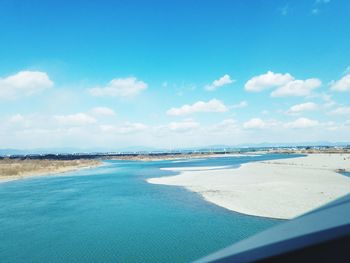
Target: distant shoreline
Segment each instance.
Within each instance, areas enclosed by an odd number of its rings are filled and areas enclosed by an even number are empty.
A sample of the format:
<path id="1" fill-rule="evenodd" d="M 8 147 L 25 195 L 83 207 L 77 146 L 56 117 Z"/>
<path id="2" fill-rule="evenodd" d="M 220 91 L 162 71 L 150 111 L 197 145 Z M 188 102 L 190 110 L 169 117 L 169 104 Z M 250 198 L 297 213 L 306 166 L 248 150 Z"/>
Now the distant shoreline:
<path id="1" fill-rule="evenodd" d="M 350 148 L 344 148 L 328 147 L 323 149 L 307 148 L 298 149 L 290 148 L 271 148 L 264 150 L 238 151 L 228 151 L 198 152 L 196 151 L 183 153 L 179 152 L 145 153 L 105 153 L 97 154 L 93 153 L 69 154 L 34 154 L 6 156 L 0 156 L 0 182 L 25 178 L 35 176 L 42 176 L 63 173 L 82 169 L 86 169 L 96 167 L 102 165 L 103 160 L 114 160 L 137 161 L 149 162 L 154 161 L 165 161 L 172 160 L 176 161 L 196 159 L 207 158 L 235 157 L 254 156 L 265 154 L 316 154 L 320 153 L 339 154 L 345 154 L 350 153 Z"/>
<path id="2" fill-rule="evenodd" d="M 255 156 L 258 154 L 250 153 L 244 153 L 246 154 L 237 153 L 187 153 L 183 154 L 163 154 L 151 155 L 149 154 L 131 155 L 106 157 L 103 159 L 108 160 L 121 160 L 142 161 L 156 161 L 177 160 L 189 160 L 191 159 L 210 158 L 232 157 Z"/>
<path id="3" fill-rule="evenodd" d="M 10 181 L 22 179 L 31 177 L 40 176 L 44 176 L 57 174 L 69 172 L 83 169 L 87 169 L 96 167 L 100 166 L 104 163 L 100 160 L 92 159 L 68 160 L 51 160 L 43 159 L 45 160 L 17 159 L 2 159 L 0 162 L 0 183 Z"/>
<path id="4" fill-rule="evenodd" d="M 0 155 L 0 161 L 3 159 L 14 159 L 47 160 L 83 160 L 81 159 L 91 160 L 95 159 L 100 160 L 124 160 L 147 161 L 177 160 L 184 159 L 218 157 L 243 156 L 252 156 L 264 154 L 317 154 L 321 153 L 338 154 L 350 154 L 350 146 L 335 147 L 323 146 L 300 146 L 298 147 L 275 147 L 228 149 L 198 150 L 175 151 L 147 152 L 143 151 L 139 152 L 122 152 L 80 153 L 48 153 L 16 154 Z"/>

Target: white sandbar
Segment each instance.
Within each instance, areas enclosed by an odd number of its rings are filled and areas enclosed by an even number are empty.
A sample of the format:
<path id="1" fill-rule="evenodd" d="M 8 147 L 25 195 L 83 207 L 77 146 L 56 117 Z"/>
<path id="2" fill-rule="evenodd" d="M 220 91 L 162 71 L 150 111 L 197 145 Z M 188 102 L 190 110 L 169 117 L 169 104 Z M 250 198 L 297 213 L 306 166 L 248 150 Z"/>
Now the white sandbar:
<path id="1" fill-rule="evenodd" d="M 196 170 L 187 167 L 170 169 L 181 173 L 174 176 L 147 179 L 148 183 L 169 185 L 182 186 L 201 195 L 208 201 L 228 209 L 245 214 L 266 217 L 286 219 L 294 218 L 340 197 L 350 193 L 350 177 L 335 172 L 340 168 L 350 172 L 350 154 L 312 154 L 305 157 L 246 163 L 238 168 L 218 169 L 214 167 L 197 167 Z"/>

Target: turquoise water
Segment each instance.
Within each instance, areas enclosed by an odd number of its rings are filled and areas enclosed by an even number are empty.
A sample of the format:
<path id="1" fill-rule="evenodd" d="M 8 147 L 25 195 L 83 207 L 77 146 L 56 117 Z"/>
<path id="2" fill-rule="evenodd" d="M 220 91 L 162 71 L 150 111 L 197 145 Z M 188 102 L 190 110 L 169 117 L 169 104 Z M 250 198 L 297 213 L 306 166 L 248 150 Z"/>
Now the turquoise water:
<path id="1" fill-rule="evenodd" d="M 345 173 L 341 173 L 343 174 L 350 177 L 350 172 L 343 172 Z"/>
<path id="2" fill-rule="evenodd" d="M 147 184 L 144 179 L 169 175 L 171 172 L 158 170 L 161 167 L 230 165 L 234 166 L 251 161 L 289 157 L 291 155 L 264 155 L 266 156 L 230 158 L 214 158 L 181 163 L 170 161 L 149 162 L 107 161 L 106 166 L 67 174 L 63 176 L 40 177 L 9 182 L 0 184 L 0 262 L 188 262 L 277 224 L 282 221 L 244 215 L 229 211 L 204 201 L 196 194 L 179 187 Z"/>

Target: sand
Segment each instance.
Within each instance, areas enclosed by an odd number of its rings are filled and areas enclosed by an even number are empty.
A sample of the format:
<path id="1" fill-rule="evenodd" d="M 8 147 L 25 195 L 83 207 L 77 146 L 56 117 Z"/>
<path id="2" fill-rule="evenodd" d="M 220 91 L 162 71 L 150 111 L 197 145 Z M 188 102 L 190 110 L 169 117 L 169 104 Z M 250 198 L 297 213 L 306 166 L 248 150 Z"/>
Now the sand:
<path id="1" fill-rule="evenodd" d="M 201 195 L 206 200 L 227 209 L 245 214 L 264 217 L 284 219 L 294 218 L 340 197 L 350 193 L 350 178 L 337 172 L 338 168 L 350 172 L 350 154 L 312 154 L 305 157 L 246 163 L 238 168 L 223 168 L 217 169 L 210 167 L 185 168 L 167 169 L 179 173 L 178 175 L 166 177 L 148 179 L 148 183 L 169 185 L 182 186 Z"/>
<path id="2" fill-rule="evenodd" d="M 74 171 L 82 169 L 87 169 L 99 166 L 103 164 L 100 160 L 87 159 L 73 160 L 32 160 L 10 159 L 4 159 L 0 161 L 0 183 L 15 180 L 21 179 L 34 176 L 43 176 L 52 175 Z"/>

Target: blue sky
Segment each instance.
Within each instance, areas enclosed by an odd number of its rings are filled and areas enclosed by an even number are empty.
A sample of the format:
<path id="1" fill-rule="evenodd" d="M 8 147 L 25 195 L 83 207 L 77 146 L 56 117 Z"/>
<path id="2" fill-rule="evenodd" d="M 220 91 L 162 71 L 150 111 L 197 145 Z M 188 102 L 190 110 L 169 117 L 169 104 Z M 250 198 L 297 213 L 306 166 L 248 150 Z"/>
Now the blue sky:
<path id="1" fill-rule="evenodd" d="M 30 1 L 0 0 L 0 122 L 0 147 L 32 148 L 37 147 L 124 147 L 138 145 L 161 147 L 186 147 L 213 144 L 233 144 L 267 142 L 350 141 L 350 2 L 343 0 L 277 1 L 76 1 Z"/>

